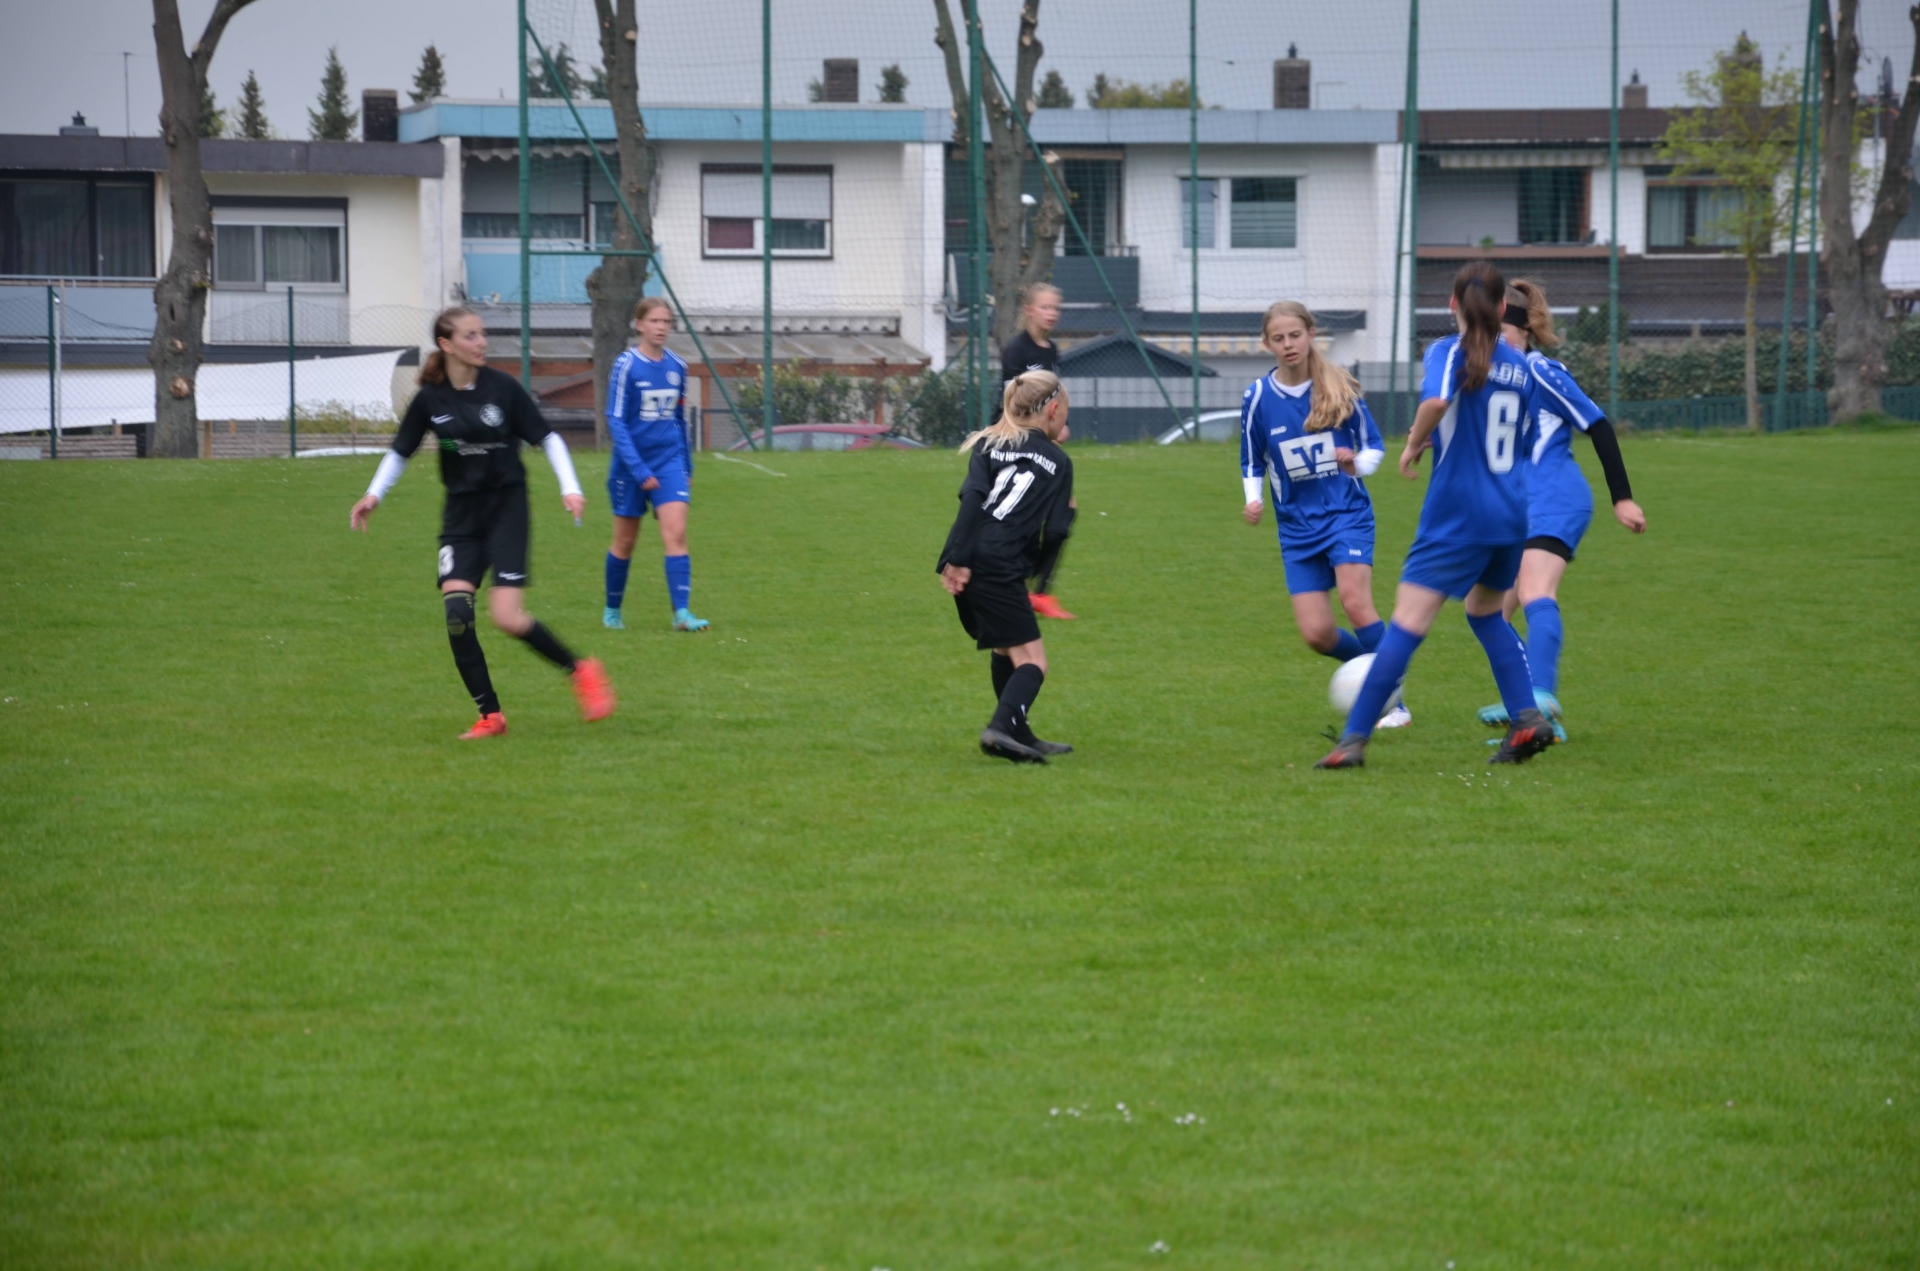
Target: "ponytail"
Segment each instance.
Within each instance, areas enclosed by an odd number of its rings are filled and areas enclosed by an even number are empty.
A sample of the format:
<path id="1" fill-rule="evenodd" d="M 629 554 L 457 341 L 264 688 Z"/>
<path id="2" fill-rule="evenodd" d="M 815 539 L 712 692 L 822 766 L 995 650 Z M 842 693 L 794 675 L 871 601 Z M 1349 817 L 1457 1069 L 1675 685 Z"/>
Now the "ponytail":
<path id="1" fill-rule="evenodd" d="M 1460 341 L 1467 354 L 1461 387 L 1469 391 L 1480 389 L 1487 380 L 1494 349 L 1500 340 L 1500 329 L 1507 286 L 1503 274 L 1489 260 L 1471 261 L 1459 271 L 1454 282 L 1453 295 L 1463 326 Z"/>
<path id="2" fill-rule="evenodd" d="M 1041 429 L 1040 414 L 1056 396 L 1065 404 L 1066 394 L 1058 376 L 1049 371 L 1027 371 L 1009 381 L 1003 393 L 1002 416 L 992 424 L 968 435 L 958 448 L 961 453 L 969 452 L 979 441 L 986 440 L 998 447 L 1010 447 L 1023 444 L 1029 432 Z"/>
<path id="3" fill-rule="evenodd" d="M 478 315 L 471 309 L 460 304 L 442 310 L 435 318 L 433 328 L 434 350 L 428 355 L 416 377 L 417 385 L 444 385 L 447 381 L 444 352 L 438 347 L 439 340 L 451 338 L 457 322 L 463 317 Z"/>
<path id="4" fill-rule="evenodd" d="M 1507 321 L 1518 315 L 1511 312 L 1516 307 L 1525 309 L 1525 322 L 1520 324 L 1528 331 L 1531 347 L 1542 350 L 1554 348 L 1561 342 L 1554 327 L 1551 313 L 1544 290 L 1539 284 L 1527 279 L 1518 279 L 1509 283 L 1505 299 Z"/>
<path id="5" fill-rule="evenodd" d="M 1312 403 L 1304 428 L 1311 433 L 1322 432 L 1342 424 L 1352 415 L 1361 396 L 1358 381 L 1346 369 L 1331 362 L 1323 355 L 1311 338 L 1317 327 L 1312 313 L 1300 301 L 1285 300 L 1274 303 L 1267 309 L 1262 322 L 1263 339 L 1274 319 L 1283 316 L 1291 317 L 1301 322 L 1309 334 L 1307 368 L 1312 387 Z"/>

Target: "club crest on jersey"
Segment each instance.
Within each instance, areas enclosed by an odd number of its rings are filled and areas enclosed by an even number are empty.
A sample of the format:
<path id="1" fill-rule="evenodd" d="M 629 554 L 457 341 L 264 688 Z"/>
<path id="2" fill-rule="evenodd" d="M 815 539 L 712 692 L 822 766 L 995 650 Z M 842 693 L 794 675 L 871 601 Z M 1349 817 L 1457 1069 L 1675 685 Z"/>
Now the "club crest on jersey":
<path id="1" fill-rule="evenodd" d="M 493 403 L 487 403 L 480 411 L 481 420 L 486 426 L 495 428 L 500 427 L 504 424 L 504 413 L 498 405 Z"/>
<path id="2" fill-rule="evenodd" d="M 679 372 L 675 371 L 668 371 L 666 378 L 668 385 L 677 386 L 681 383 L 681 376 Z"/>

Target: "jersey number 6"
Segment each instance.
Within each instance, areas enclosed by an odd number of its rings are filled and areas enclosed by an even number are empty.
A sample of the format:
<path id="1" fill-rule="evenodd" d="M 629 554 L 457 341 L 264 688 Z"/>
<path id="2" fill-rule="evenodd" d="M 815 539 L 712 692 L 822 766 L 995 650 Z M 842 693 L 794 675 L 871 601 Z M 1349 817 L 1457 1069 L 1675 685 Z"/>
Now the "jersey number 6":
<path id="1" fill-rule="evenodd" d="M 1511 470 L 1515 461 L 1516 443 L 1522 411 L 1519 394 L 1509 391 L 1497 391 L 1489 396 L 1486 448 L 1488 469 L 1494 474 L 1503 474 Z"/>

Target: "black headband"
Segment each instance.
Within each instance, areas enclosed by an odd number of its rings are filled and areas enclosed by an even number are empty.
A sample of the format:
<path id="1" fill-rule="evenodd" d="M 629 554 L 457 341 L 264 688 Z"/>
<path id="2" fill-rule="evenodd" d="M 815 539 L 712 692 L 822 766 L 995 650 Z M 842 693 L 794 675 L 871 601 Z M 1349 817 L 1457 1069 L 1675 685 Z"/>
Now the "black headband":
<path id="1" fill-rule="evenodd" d="M 1505 306 L 1502 320 L 1505 324 L 1522 328 L 1529 327 L 1530 313 L 1526 307 L 1508 303 Z"/>

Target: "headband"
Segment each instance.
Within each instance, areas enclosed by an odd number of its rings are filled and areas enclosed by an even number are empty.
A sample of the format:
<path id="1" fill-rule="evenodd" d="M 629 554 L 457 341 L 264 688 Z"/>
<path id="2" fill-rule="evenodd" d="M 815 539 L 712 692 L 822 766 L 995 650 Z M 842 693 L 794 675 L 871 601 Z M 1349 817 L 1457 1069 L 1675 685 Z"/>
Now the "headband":
<path id="1" fill-rule="evenodd" d="M 1502 320 L 1505 324 L 1523 328 L 1529 327 L 1530 311 L 1525 307 L 1513 304 L 1508 302 L 1505 306 Z"/>

